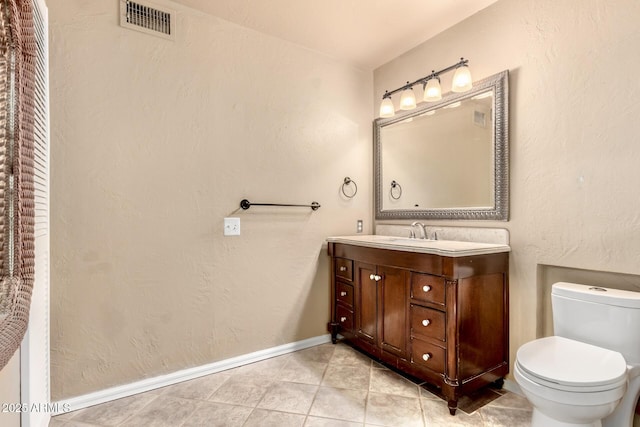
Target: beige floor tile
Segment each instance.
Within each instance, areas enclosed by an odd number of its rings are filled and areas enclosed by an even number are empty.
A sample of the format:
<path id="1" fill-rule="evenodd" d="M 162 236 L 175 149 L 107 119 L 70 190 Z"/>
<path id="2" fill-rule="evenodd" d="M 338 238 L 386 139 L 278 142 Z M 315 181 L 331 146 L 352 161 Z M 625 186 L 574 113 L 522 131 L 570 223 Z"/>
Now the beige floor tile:
<path id="1" fill-rule="evenodd" d="M 291 358 L 307 361 L 323 363 L 328 363 L 331 359 L 334 353 L 336 346 L 333 344 L 324 344 L 318 346 L 309 348 L 291 353 Z"/>
<path id="2" fill-rule="evenodd" d="M 279 380 L 306 384 L 319 385 L 322 380 L 327 367 L 327 363 L 302 360 L 295 358 L 291 358 L 280 372 Z"/>
<path id="3" fill-rule="evenodd" d="M 370 385 L 369 390 L 373 392 L 391 394 L 409 397 L 419 397 L 419 391 L 417 385 L 398 374 L 390 370 L 372 369 L 371 372 Z"/>
<path id="4" fill-rule="evenodd" d="M 319 387 L 315 385 L 302 384 L 286 382 L 274 382 L 267 391 L 257 407 L 263 409 L 273 410 L 292 413 L 304 414 L 306 415 L 310 408 Z"/>
<path id="5" fill-rule="evenodd" d="M 478 412 L 468 415 L 458 409 L 455 416 L 451 416 L 446 402 L 440 399 L 435 400 L 422 398 L 421 401 L 426 427 L 477 427 L 484 426 L 482 417 Z"/>
<path id="6" fill-rule="evenodd" d="M 423 398 L 433 400 L 442 400 L 440 397 L 427 390 L 422 387 L 419 387 L 419 389 L 420 397 Z"/>
<path id="7" fill-rule="evenodd" d="M 169 395 L 189 399 L 194 399 L 205 400 L 211 396 L 214 392 L 218 390 L 221 385 L 228 380 L 232 376 L 229 374 L 221 373 L 217 373 L 183 382 L 161 389 L 163 395 Z"/>
<path id="8" fill-rule="evenodd" d="M 194 400 L 178 398 L 170 396 L 160 395 L 134 415 L 126 420 L 124 424 L 128 427 L 173 427 L 181 425 L 187 417 L 194 413 L 198 406 L 199 402 Z"/>
<path id="9" fill-rule="evenodd" d="M 209 399 L 211 401 L 230 404 L 253 407 L 257 405 L 264 395 L 271 383 L 263 378 L 240 375 L 234 375 L 218 388 Z"/>
<path id="10" fill-rule="evenodd" d="M 371 366 L 372 360 L 368 357 L 356 350 L 344 344 L 338 344 L 335 348 L 333 355 L 330 361 L 330 365 L 334 364 L 349 365 L 364 365 Z"/>
<path id="11" fill-rule="evenodd" d="M 211 427 L 242 427 L 253 410 L 253 408 L 212 402 L 200 402 L 195 411 L 189 416 L 181 427 L 200 427 L 204 426 Z"/>
<path id="12" fill-rule="evenodd" d="M 419 398 L 369 392 L 366 410 L 366 423 L 371 424 L 393 427 L 397 426 L 410 427 L 423 427 L 424 425 Z"/>
<path id="13" fill-rule="evenodd" d="M 86 423 L 72 420 L 67 420 L 69 421 L 65 421 L 60 424 L 49 424 L 49 427 L 105 427 L 102 425 L 94 424 L 90 423 Z"/>
<path id="14" fill-rule="evenodd" d="M 105 426 L 116 426 L 122 423 L 126 419 L 148 405 L 155 400 L 157 396 L 145 394 L 143 393 L 105 403 L 77 411 L 70 421 L 80 422 Z"/>
<path id="15" fill-rule="evenodd" d="M 322 383 L 323 386 L 339 388 L 369 390 L 370 374 L 371 369 L 369 365 L 343 365 L 332 362 L 327 368 Z"/>
<path id="16" fill-rule="evenodd" d="M 364 421 L 367 390 L 361 390 L 343 389 L 327 387 L 320 387 L 309 412 L 309 416 L 331 418 L 362 423 Z"/>
<path id="17" fill-rule="evenodd" d="M 64 412 L 53 417 L 51 418 L 54 419 L 55 419 L 59 421 L 62 420 L 67 420 L 72 418 L 80 412 L 81 411 L 72 411 L 68 412 Z"/>
<path id="18" fill-rule="evenodd" d="M 486 406 L 481 409 L 477 412 L 480 412 L 485 421 L 485 426 L 490 427 L 529 427 L 531 424 L 532 411 L 528 410 L 501 408 Z"/>
<path id="19" fill-rule="evenodd" d="M 249 417 L 243 427 L 302 427 L 305 421 L 305 416 L 303 415 L 279 412 L 262 409 L 255 409 Z"/>
<path id="20" fill-rule="evenodd" d="M 258 376 L 270 378 L 278 378 L 280 371 L 290 357 L 290 354 L 280 356 L 267 359 L 226 371 L 225 372 L 233 375 L 254 376 Z"/>
<path id="21" fill-rule="evenodd" d="M 531 411 L 533 408 L 529 401 L 523 396 L 510 392 L 506 392 L 505 394 L 491 402 L 486 406 L 491 407 L 505 408 L 516 409 L 520 409 L 527 410 Z"/>
<path id="22" fill-rule="evenodd" d="M 150 427 L 161 426 L 201 427 L 268 426 L 287 427 L 378 427 L 383 426 L 406 427 L 420 426 L 435 427 L 513 427 L 530 426 L 531 406 L 525 398 L 513 393 L 507 392 L 470 415 L 458 410 L 455 416 L 450 415 L 445 401 L 393 371 L 344 344 L 326 344 L 156 390 L 54 417 L 51 422 L 50 427 Z"/>
<path id="23" fill-rule="evenodd" d="M 362 427 L 362 423 L 359 423 L 341 420 L 336 419 L 308 416 L 306 421 L 303 427 Z"/>

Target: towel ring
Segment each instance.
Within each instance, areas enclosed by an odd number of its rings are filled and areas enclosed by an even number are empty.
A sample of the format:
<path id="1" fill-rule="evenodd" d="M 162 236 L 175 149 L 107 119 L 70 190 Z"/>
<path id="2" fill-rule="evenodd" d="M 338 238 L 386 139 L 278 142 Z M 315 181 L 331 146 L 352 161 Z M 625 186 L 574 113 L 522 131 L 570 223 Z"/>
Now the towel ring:
<path id="1" fill-rule="evenodd" d="M 352 198 L 357 194 L 358 188 L 356 182 L 354 181 L 349 177 L 345 177 L 342 185 L 341 190 L 344 196 L 348 198 Z M 353 184 L 354 188 L 354 192 L 350 195 L 345 192 L 345 187 L 349 185 Z"/>
<path id="2" fill-rule="evenodd" d="M 401 198 L 402 194 L 402 188 L 400 184 L 394 180 L 391 182 L 390 195 L 394 200 L 398 200 Z M 398 196 L 394 195 L 394 189 L 396 189 L 397 188 L 397 195 Z"/>

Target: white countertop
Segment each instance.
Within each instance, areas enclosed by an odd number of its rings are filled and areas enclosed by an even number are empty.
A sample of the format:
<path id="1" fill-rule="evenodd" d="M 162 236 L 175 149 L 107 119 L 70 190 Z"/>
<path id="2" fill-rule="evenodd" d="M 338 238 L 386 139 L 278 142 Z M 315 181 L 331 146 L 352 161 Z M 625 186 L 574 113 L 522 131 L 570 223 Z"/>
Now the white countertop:
<path id="1" fill-rule="evenodd" d="M 378 235 L 353 235 L 351 236 L 342 236 L 328 237 L 326 241 L 331 242 L 349 244 L 368 247 L 439 255 L 453 257 L 459 257 L 475 255 L 510 252 L 510 246 L 503 244 L 471 242 L 464 241 L 413 239 L 402 237 Z"/>

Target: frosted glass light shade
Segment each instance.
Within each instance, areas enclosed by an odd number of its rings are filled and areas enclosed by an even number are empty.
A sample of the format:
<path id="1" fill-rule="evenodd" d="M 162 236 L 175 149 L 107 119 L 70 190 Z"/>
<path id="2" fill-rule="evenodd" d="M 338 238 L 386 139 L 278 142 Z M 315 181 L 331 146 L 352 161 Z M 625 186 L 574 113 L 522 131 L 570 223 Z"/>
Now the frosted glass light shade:
<path id="1" fill-rule="evenodd" d="M 401 94 L 400 103 L 400 110 L 410 110 L 416 108 L 416 100 L 415 95 L 412 88 L 409 88 L 404 90 Z"/>
<path id="2" fill-rule="evenodd" d="M 380 111 L 379 115 L 384 118 L 391 117 L 395 116 L 395 108 L 391 99 L 392 98 L 384 98 L 381 103 L 380 107 Z"/>
<path id="3" fill-rule="evenodd" d="M 469 67 L 464 65 L 457 68 L 454 74 L 452 84 L 452 92 L 466 92 L 472 88 L 472 80 L 470 72 Z"/>
<path id="4" fill-rule="evenodd" d="M 440 79 L 437 77 L 429 80 L 428 81 L 425 87 L 423 100 L 427 102 L 431 102 L 438 101 L 442 99 L 442 95 L 440 83 Z"/>

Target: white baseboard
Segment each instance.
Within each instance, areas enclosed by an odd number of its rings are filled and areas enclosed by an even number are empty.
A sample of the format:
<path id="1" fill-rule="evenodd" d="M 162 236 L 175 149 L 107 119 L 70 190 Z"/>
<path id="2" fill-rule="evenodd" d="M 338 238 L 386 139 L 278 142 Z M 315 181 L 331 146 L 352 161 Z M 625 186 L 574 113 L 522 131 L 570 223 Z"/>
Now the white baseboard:
<path id="1" fill-rule="evenodd" d="M 127 384 L 55 402 L 54 407 L 62 409 L 66 412 L 73 411 L 122 398 L 189 380 L 274 357 L 322 344 L 330 342 L 332 337 L 327 334 L 262 350 L 201 366 L 182 370 L 172 373 Z M 52 415 L 58 415 L 63 412 L 59 412 Z"/>

